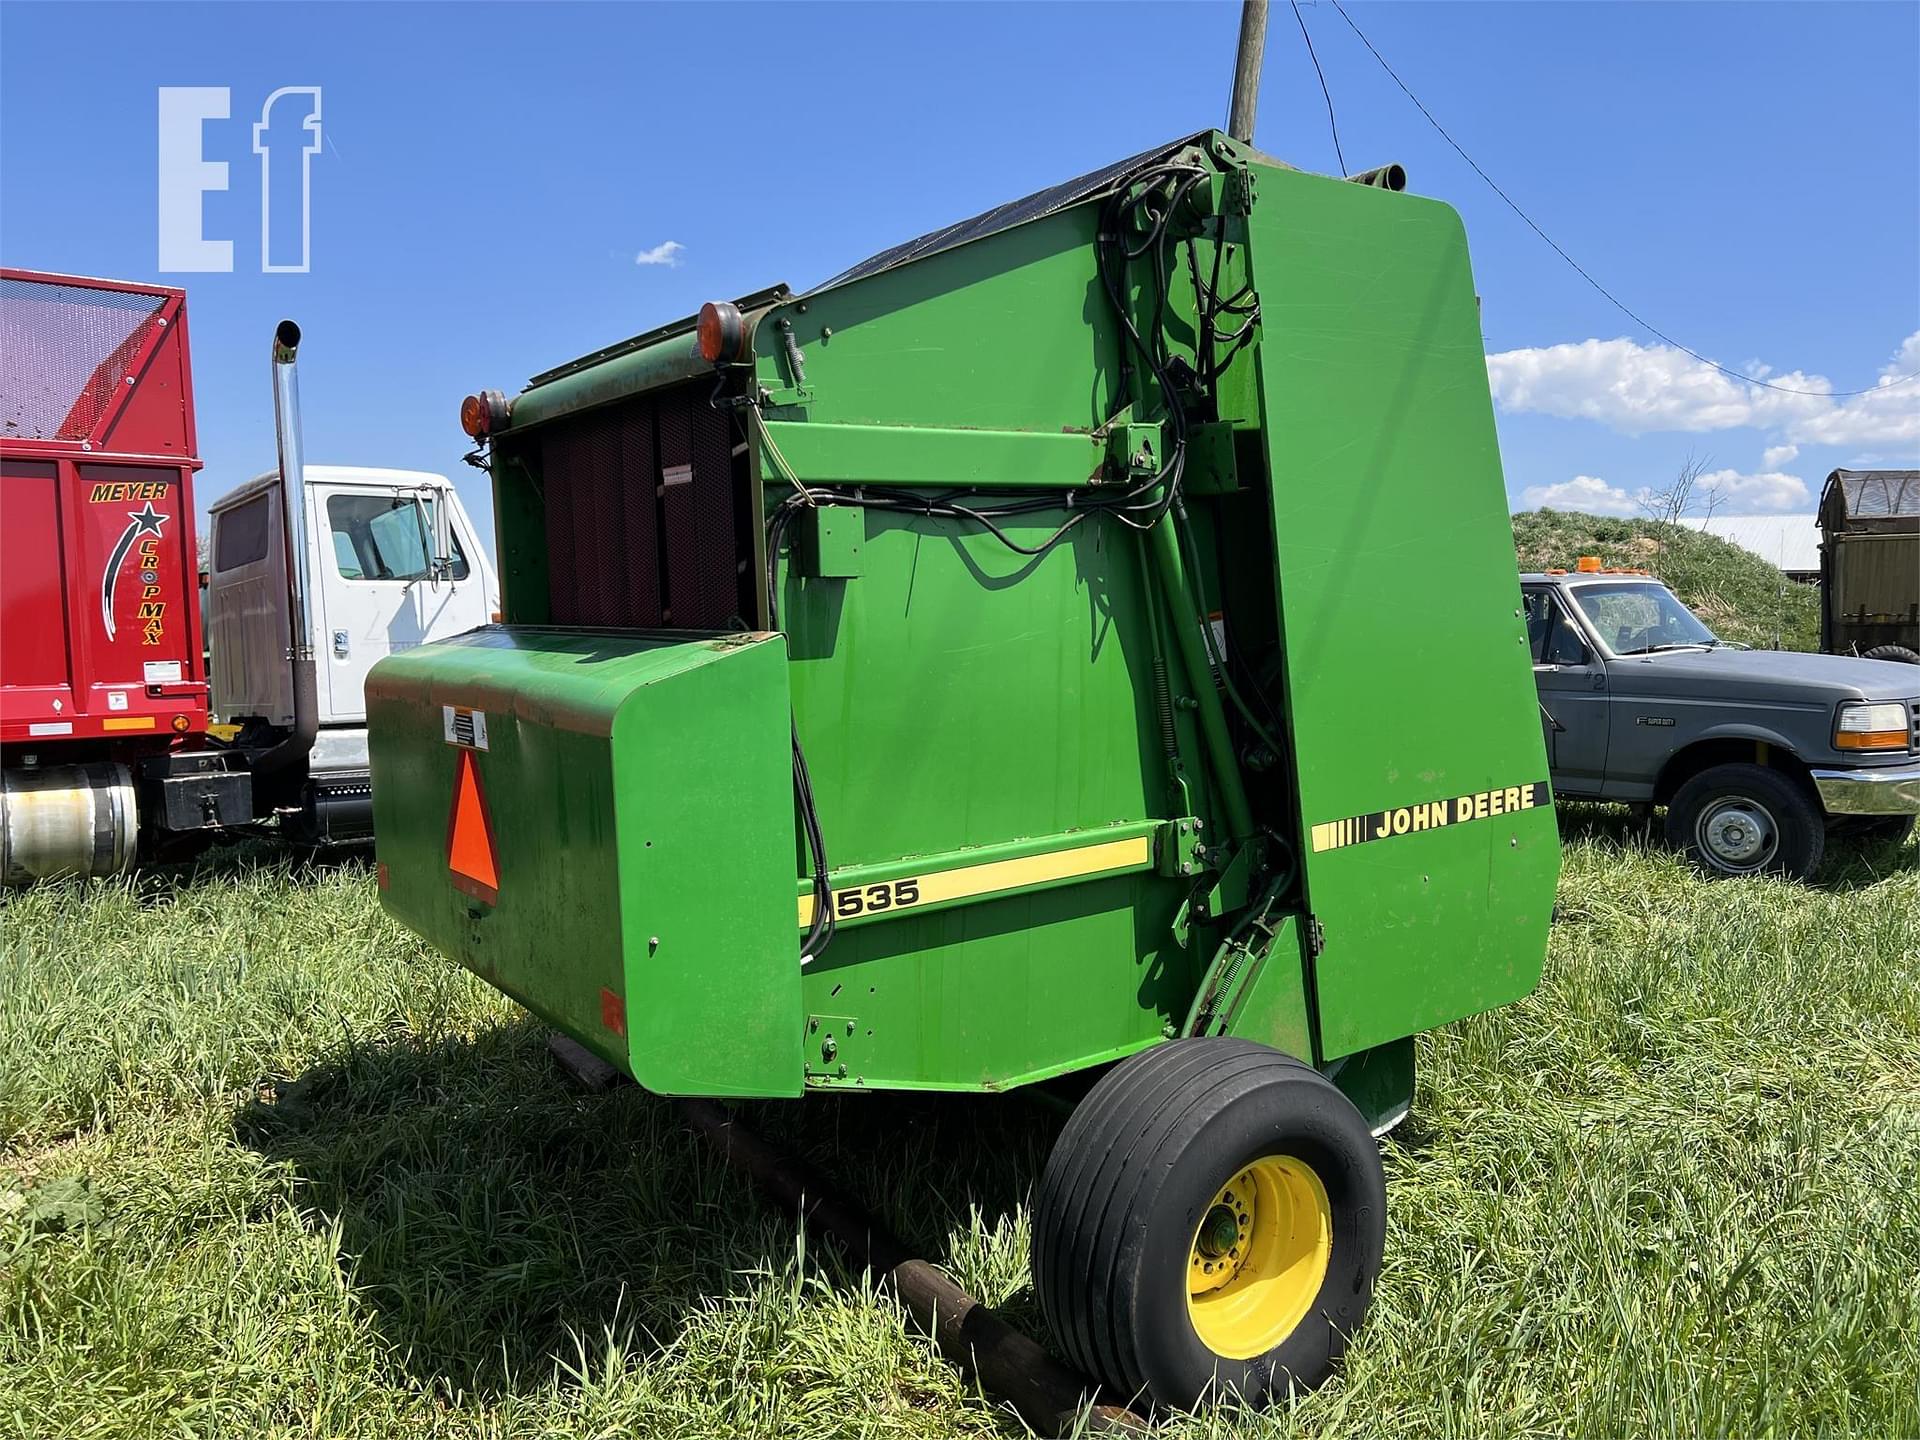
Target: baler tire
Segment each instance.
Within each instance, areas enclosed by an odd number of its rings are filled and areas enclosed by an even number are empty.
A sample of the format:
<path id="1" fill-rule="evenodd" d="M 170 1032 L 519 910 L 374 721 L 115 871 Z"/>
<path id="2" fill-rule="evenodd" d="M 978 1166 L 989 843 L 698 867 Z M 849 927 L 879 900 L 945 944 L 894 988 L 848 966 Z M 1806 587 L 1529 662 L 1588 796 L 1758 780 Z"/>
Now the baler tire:
<path id="1" fill-rule="evenodd" d="M 1314 1068 L 1262 1045 L 1227 1036 L 1170 1040 L 1110 1070 L 1076 1108 L 1050 1154 L 1034 1206 L 1032 1268 L 1036 1292 L 1056 1344 L 1075 1365 L 1102 1383 L 1109 1401 L 1131 1403 L 1144 1394 L 1160 1405 L 1185 1407 L 1211 1395 L 1257 1403 L 1292 1389 L 1309 1390 L 1328 1378 L 1369 1306 L 1385 1245 L 1385 1181 L 1377 1143 L 1353 1103 Z M 1233 1237 L 1231 1279 L 1201 1279 L 1203 1242 L 1221 1243 L 1216 1215 L 1223 1213 Z M 1221 1353 L 1205 1337 L 1239 1337 L 1239 1353 Z M 1217 1297 L 1196 1312 L 1194 1285 Z M 1270 1281 L 1256 1303 L 1245 1289 L 1256 1281 Z"/>
<path id="2" fill-rule="evenodd" d="M 1799 881 L 1810 880 L 1824 857 L 1827 830 L 1826 819 L 1813 797 L 1789 776 L 1765 766 L 1745 762 L 1713 766 L 1685 782 L 1671 800 L 1666 816 L 1667 843 L 1682 851 L 1701 872 L 1712 877 L 1768 875 Z M 1730 855 L 1718 853 L 1703 837 L 1717 806 L 1742 825 L 1747 821 L 1736 818 L 1742 810 L 1774 832 L 1770 850 L 1746 866 Z"/>
<path id="3" fill-rule="evenodd" d="M 1863 653 L 1863 658 L 1875 659 L 1909 664 L 1920 665 L 1920 653 L 1906 646 L 1897 644 L 1888 644 L 1871 648 Z"/>

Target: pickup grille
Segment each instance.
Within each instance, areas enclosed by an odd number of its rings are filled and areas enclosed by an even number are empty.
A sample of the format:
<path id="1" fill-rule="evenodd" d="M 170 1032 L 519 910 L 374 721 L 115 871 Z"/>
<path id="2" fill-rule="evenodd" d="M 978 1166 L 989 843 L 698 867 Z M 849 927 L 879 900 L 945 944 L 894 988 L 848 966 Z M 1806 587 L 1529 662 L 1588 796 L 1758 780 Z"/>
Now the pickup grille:
<path id="1" fill-rule="evenodd" d="M 1915 701 L 1910 707 L 1911 727 L 1909 745 L 1910 750 L 1920 754 L 1920 701 Z"/>
<path id="2" fill-rule="evenodd" d="M 550 623 L 567 626 L 725 630 L 753 617 L 755 606 L 743 462 L 736 465 L 729 419 L 708 404 L 711 383 L 694 383 L 640 396 L 554 422 L 528 438 L 545 500 Z"/>

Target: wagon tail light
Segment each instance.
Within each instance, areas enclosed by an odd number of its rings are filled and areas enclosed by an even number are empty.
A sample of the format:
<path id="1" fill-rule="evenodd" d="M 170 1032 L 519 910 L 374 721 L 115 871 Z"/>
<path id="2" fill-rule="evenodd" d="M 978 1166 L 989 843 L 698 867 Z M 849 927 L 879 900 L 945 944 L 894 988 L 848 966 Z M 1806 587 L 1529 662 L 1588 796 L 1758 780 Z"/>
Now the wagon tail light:
<path id="1" fill-rule="evenodd" d="M 496 390 L 485 390 L 464 397 L 460 407 L 460 426 L 468 436 L 476 440 L 485 439 L 506 425 L 509 414 L 509 405 L 502 391 Z"/>
<path id="2" fill-rule="evenodd" d="M 1905 705 L 1901 703 L 1853 703 L 1845 703 L 1839 708 L 1834 741 L 1836 749 L 1862 751 L 1904 750 L 1908 748 L 1908 719 Z"/>

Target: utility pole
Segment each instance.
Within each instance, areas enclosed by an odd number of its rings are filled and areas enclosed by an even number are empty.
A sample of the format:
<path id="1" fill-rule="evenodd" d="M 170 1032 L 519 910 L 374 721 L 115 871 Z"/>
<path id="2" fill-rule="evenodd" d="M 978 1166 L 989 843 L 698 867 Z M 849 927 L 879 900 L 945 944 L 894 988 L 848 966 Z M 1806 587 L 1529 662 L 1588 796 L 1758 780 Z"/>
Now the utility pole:
<path id="1" fill-rule="evenodd" d="M 1230 137 L 1241 142 L 1252 143 L 1268 11 L 1268 0 L 1243 0 L 1228 127 Z"/>

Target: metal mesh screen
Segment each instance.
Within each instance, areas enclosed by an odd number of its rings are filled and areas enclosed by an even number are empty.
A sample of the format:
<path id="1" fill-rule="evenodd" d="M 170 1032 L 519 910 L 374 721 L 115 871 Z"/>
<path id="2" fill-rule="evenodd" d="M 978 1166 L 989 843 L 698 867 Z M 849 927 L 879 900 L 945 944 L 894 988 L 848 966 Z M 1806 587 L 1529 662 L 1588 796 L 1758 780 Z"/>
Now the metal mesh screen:
<path id="1" fill-rule="evenodd" d="M 662 508 L 669 610 L 676 628 L 723 629 L 738 611 L 734 511 L 730 436 L 725 419 L 698 396 L 669 392 L 658 410 L 662 480 Z"/>
<path id="2" fill-rule="evenodd" d="M 88 437 L 127 380 L 129 363 L 149 338 L 167 299 L 166 295 L 101 289 L 10 277 L 0 278 L 0 433 L 9 438 L 74 440 Z"/>
<path id="3" fill-rule="evenodd" d="M 753 607 L 737 527 L 741 510 L 728 422 L 707 404 L 708 387 L 700 385 L 661 392 L 554 423 L 540 443 L 539 462 L 546 512 L 550 619 L 553 624 L 622 628 L 726 629 Z"/>

